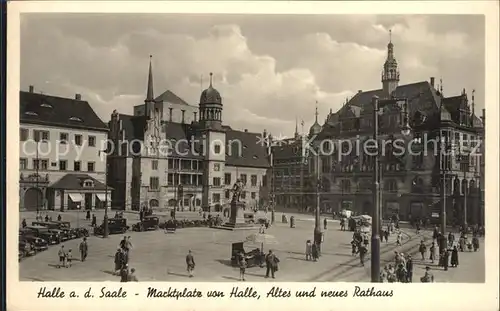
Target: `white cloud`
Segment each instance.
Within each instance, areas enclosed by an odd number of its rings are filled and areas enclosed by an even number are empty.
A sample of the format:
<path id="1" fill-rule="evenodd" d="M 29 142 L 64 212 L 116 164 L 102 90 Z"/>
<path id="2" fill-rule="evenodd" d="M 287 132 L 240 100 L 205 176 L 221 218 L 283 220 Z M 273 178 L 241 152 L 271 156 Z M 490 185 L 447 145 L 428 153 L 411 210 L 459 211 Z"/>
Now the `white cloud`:
<path id="1" fill-rule="evenodd" d="M 320 123 L 331 109 L 336 110 L 359 89 L 365 90 L 380 88 L 380 73 L 386 53 L 388 29 L 392 29 L 396 56 L 400 65 L 402 84 L 425 80 L 430 76 L 443 77 L 447 92 L 459 93 L 464 86 L 468 89 L 476 88 L 476 99 L 480 106 L 484 81 L 484 34 L 468 33 L 466 28 L 455 31 L 437 32 L 430 25 L 435 22 L 434 17 L 411 16 L 389 19 L 370 16 L 362 18 L 337 17 L 328 28 L 330 21 L 319 22 L 312 17 L 305 18 L 301 28 L 292 23 L 287 28 L 271 22 L 269 17 L 260 16 L 251 22 L 247 17 L 240 24 L 235 17 L 231 22 L 217 22 L 217 16 L 211 20 L 212 27 L 190 32 L 174 23 L 164 26 L 132 19 L 115 20 L 112 26 L 103 19 L 93 21 L 91 16 L 83 23 L 69 18 L 65 21 L 46 19 L 38 21 L 25 16 L 23 20 L 22 34 L 21 83 L 24 89 L 31 84 L 47 93 L 69 97 L 78 92 L 90 102 L 104 121 L 109 120 L 110 113 L 115 109 L 125 113 L 131 113 L 133 105 L 141 104 L 145 95 L 149 54 L 153 55 L 155 89 L 157 95 L 168 88 L 190 103 L 197 105 L 200 93 L 200 75 L 204 76 L 203 85 L 207 86 L 208 72 L 214 72 L 214 85 L 222 94 L 224 106 L 223 119 L 230 126 L 261 132 L 264 128 L 271 132 L 291 136 L 294 130 L 296 116 L 306 122 L 306 132 L 314 120 L 315 100 L 319 101 Z M 196 18 L 190 16 L 190 26 L 196 26 Z M 254 32 L 260 27 L 270 32 Z M 129 31 L 120 32 L 120 26 Z M 469 44 L 473 37 L 475 44 Z"/>

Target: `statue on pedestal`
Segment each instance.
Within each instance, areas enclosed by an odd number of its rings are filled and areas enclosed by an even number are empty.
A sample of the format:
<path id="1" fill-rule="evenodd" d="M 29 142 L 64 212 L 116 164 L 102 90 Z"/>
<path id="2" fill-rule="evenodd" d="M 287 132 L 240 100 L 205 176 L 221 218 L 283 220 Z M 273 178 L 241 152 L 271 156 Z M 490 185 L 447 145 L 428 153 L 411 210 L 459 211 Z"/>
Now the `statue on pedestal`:
<path id="1" fill-rule="evenodd" d="M 233 195 L 231 202 L 232 203 L 240 202 L 240 199 L 243 188 L 243 184 L 239 178 L 234 185 L 232 189 Z"/>

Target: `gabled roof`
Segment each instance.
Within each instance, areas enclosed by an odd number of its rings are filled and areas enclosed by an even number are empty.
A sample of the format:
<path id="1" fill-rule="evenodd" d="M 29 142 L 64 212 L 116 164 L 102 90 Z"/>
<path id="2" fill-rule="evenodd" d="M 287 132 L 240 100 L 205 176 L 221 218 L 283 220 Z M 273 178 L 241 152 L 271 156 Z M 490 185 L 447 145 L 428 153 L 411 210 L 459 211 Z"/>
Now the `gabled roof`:
<path id="1" fill-rule="evenodd" d="M 166 91 L 157 97 L 155 98 L 155 102 L 168 102 L 174 104 L 184 105 L 191 106 L 181 98 L 171 91 L 170 90 L 166 90 Z"/>
<path id="2" fill-rule="evenodd" d="M 101 190 L 105 191 L 107 186 L 103 183 L 95 179 L 87 174 L 76 174 L 70 173 L 65 175 L 57 181 L 50 186 L 50 187 L 54 189 L 73 190 Z M 94 182 L 94 187 L 89 188 L 83 186 L 83 182 L 87 180 Z M 108 186 L 107 189 L 112 190 L 114 189 Z"/>
<path id="3" fill-rule="evenodd" d="M 242 146 L 241 148 L 241 152 L 231 152 L 231 154 L 226 153 L 226 166 L 232 166 L 249 167 L 266 168 L 270 167 L 270 165 L 267 146 L 262 141 L 260 133 L 255 133 L 233 130 L 226 130 L 226 141 L 228 144 L 232 141 L 240 141 Z"/>
<path id="4" fill-rule="evenodd" d="M 65 98 L 36 93 L 20 91 L 20 123 L 33 123 L 51 126 L 72 128 L 89 129 L 100 131 L 108 131 L 106 124 L 99 118 L 87 101 L 72 99 L 74 98 Z"/>

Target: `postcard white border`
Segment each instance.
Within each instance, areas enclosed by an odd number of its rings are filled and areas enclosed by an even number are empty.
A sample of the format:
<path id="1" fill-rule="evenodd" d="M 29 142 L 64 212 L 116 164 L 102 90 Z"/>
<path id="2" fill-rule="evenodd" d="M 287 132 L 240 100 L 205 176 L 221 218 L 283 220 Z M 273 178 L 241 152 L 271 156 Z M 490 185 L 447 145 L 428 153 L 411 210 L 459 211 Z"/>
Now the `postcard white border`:
<path id="1" fill-rule="evenodd" d="M 8 3 L 7 78 L 8 85 L 7 96 L 7 166 L 7 220 L 7 254 L 7 304 L 9 310 L 146 310 L 161 309 L 184 310 L 227 310 L 235 308 L 239 310 L 267 309 L 278 310 L 317 310 L 328 309 L 347 310 L 378 309 L 386 311 L 391 309 L 420 310 L 498 310 L 499 241 L 498 236 L 499 207 L 498 192 L 499 153 L 498 149 L 499 125 L 498 119 L 499 109 L 498 79 L 499 57 L 499 9 L 496 1 L 453 1 L 349 2 L 238 2 L 218 1 L 179 2 L 141 1 L 134 2 L 104 1 L 63 1 L 59 2 L 43 1 L 16 1 Z M 486 250 L 486 284 L 376 284 L 377 289 L 394 289 L 394 298 L 341 299 L 337 298 L 321 299 L 283 298 L 252 300 L 238 299 L 147 299 L 144 295 L 134 296 L 122 301 L 97 299 L 37 299 L 36 294 L 40 286 L 61 286 L 68 292 L 74 289 L 82 293 L 90 286 L 96 289 L 107 285 L 114 288 L 124 286 L 131 292 L 145 293 L 148 284 L 68 282 L 55 283 L 19 282 L 16 242 L 19 219 L 18 198 L 19 148 L 12 147 L 18 145 L 20 71 L 20 14 L 37 12 L 112 13 L 193 13 L 288 14 L 484 14 L 486 35 L 486 97 L 488 115 L 486 125 L 487 134 L 486 181 L 486 238 L 484 246 Z M 371 287 L 369 283 L 360 284 L 346 283 L 276 283 L 281 287 L 296 290 L 315 286 L 319 289 L 353 290 L 354 286 Z M 153 283 L 158 287 L 187 287 L 205 290 L 212 288 L 229 291 L 236 283 Z M 272 283 L 244 283 L 259 289 L 262 295 L 272 287 Z"/>

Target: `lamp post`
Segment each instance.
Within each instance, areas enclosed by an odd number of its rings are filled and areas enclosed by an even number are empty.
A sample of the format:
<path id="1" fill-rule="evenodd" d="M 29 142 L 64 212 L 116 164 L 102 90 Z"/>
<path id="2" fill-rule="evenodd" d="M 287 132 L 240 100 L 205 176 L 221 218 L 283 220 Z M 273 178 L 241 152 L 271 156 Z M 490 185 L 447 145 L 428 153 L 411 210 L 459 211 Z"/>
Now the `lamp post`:
<path id="1" fill-rule="evenodd" d="M 446 239 L 444 238 L 446 235 L 446 196 L 447 198 L 446 189 L 447 178 L 446 169 L 446 164 L 444 160 L 445 154 L 448 150 L 448 137 L 443 137 L 442 133 L 441 114 L 443 100 L 441 100 L 439 112 L 440 116 L 439 117 L 438 131 L 439 131 L 439 163 L 440 172 L 439 172 L 441 183 L 441 192 L 440 223 L 440 230 L 443 238 L 438 242 L 440 253 L 446 248 Z"/>
<path id="2" fill-rule="evenodd" d="M 380 229 L 379 231 L 380 223 L 380 206 L 379 193 L 380 189 L 379 178 L 379 161 L 378 138 L 378 114 L 379 110 L 378 103 L 379 98 L 377 96 L 373 96 L 372 100 L 373 108 L 373 138 L 377 145 L 377 153 L 375 156 L 373 182 L 373 201 L 374 207 L 372 213 L 372 227 L 371 250 L 371 282 L 376 283 L 380 282 Z"/>
<path id="3" fill-rule="evenodd" d="M 464 155 L 461 160 L 461 164 L 462 162 L 464 176 L 463 181 L 463 198 L 464 196 L 463 203 L 463 226 L 467 233 L 468 222 L 467 217 L 467 195 L 468 185 L 466 177 L 467 172 L 469 169 L 469 157 L 465 155 Z"/>
<path id="4" fill-rule="evenodd" d="M 316 154 L 316 170 L 317 174 L 316 201 L 315 218 L 314 237 L 314 241 L 315 243 L 318 247 L 318 253 L 321 253 L 321 246 L 320 248 L 322 236 L 320 222 L 320 192 L 321 188 L 320 171 L 320 167 L 319 160 L 320 162 L 319 149 Z"/>
<path id="5" fill-rule="evenodd" d="M 105 175 L 106 173 L 105 184 L 105 204 L 104 208 L 105 208 L 104 214 L 103 233 L 103 238 L 107 238 L 109 234 L 108 219 L 108 179 L 109 163 L 106 163 L 106 170 Z"/>

